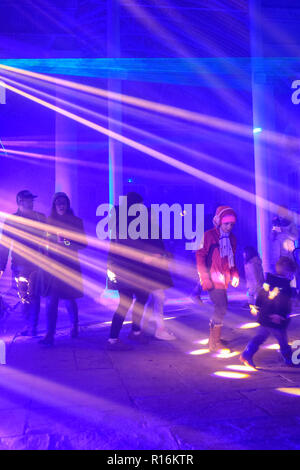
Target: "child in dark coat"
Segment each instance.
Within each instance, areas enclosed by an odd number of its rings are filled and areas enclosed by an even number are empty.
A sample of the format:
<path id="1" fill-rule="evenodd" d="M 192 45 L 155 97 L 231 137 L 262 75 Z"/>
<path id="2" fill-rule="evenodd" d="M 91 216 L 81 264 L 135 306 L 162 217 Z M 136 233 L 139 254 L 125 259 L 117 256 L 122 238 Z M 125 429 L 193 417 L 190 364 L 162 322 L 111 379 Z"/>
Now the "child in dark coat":
<path id="1" fill-rule="evenodd" d="M 292 350 L 288 343 L 287 333 L 287 329 L 289 322 L 289 316 L 291 312 L 291 304 L 292 290 L 290 283 L 296 268 L 294 263 L 289 257 L 281 257 L 276 264 L 276 274 L 267 273 L 266 282 L 260 291 L 256 300 L 257 320 L 260 325 L 259 329 L 256 335 L 248 344 L 240 358 L 243 363 L 255 368 L 253 361 L 253 356 L 270 335 L 274 336 L 277 340 L 279 344 L 281 353 L 286 364 L 293 365 L 291 358 L 292 354 Z"/>

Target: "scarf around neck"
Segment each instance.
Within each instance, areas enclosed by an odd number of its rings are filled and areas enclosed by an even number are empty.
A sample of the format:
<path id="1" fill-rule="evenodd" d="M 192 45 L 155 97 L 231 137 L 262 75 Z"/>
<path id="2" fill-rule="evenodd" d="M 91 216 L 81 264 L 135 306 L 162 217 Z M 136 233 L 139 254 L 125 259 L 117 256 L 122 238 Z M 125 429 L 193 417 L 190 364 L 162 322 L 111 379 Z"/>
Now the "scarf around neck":
<path id="1" fill-rule="evenodd" d="M 220 249 L 220 254 L 221 258 L 228 257 L 229 268 L 235 267 L 234 266 L 234 257 L 232 248 L 229 236 L 229 234 L 225 233 L 220 229 L 219 245 Z"/>

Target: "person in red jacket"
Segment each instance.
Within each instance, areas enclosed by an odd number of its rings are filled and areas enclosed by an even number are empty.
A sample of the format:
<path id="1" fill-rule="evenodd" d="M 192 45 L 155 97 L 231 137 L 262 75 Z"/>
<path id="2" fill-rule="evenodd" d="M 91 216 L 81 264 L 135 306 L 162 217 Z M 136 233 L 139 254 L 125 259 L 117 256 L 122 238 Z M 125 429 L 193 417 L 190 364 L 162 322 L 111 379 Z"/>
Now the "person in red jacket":
<path id="1" fill-rule="evenodd" d="M 205 232 L 200 249 L 196 251 L 197 267 L 201 284 L 204 290 L 208 291 L 211 300 L 214 306 L 214 311 L 210 323 L 209 350 L 214 351 L 222 348 L 221 337 L 221 330 L 223 323 L 223 319 L 227 310 L 227 289 L 230 283 L 236 288 L 239 283 L 239 276 L 235 261 L 236 239 L 232 232 L 234 226 L 237 218 L 233 209 L 228 206 L 219 206 L 216 211 L 213 221 L 215 227 Z"/>

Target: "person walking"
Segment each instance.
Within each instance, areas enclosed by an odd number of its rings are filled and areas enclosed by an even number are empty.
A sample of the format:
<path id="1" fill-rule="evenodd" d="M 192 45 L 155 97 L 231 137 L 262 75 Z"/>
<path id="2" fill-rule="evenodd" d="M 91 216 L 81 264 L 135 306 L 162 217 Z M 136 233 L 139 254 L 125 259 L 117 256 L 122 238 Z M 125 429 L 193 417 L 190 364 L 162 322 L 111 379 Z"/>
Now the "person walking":
<path id="1" fill-rule="evenodd" d="M 47 274 L 46 312 L 47 328 L 46 335 L 39 343 L 48 346 L 52 346 L 54 342 L 58 312 L 59 301 L 63 299 L 69 315 L 71 324 L 71 337 L 75 339 L 78 335 L 78 310 L 77 299 L 83 296 L 82 276 L 80 263 L 78 257 L 78 251 L 86 247 L 86 239 L 82 219 L 74 215 L 69 198 L 65 192 L 58 192 L 54 195 L 51 213 L 47 220 L 48 227 L 48 250 L 49 270 Z M 57 270 L 58 275 L 54 275 Z"/>

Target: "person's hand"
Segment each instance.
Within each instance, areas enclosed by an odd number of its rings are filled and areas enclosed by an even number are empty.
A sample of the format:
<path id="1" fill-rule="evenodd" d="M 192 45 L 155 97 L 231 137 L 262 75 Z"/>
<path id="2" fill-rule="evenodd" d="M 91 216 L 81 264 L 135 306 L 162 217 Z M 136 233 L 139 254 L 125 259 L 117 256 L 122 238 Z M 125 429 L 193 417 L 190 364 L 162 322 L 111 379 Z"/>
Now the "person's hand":
<path id="1" fill-rule="evenodd" d="M 231 284 L 234 288 L 238 287 L 239 283 L 239 278 L 235 276 L 234 276 L 231 282 Z"/>
<path id="2" fill-rule="evenodd" d="M 280 323 L 283 319 L 280 315 L 274 314 L 270 316 L 271 319 L 273 323 L 280 324 Z"/>
<path id="3" fill-rule="evenodd" d="M 1 270 L 0 273 L 0 279 L 1 279 L 4 271 Z"/>

